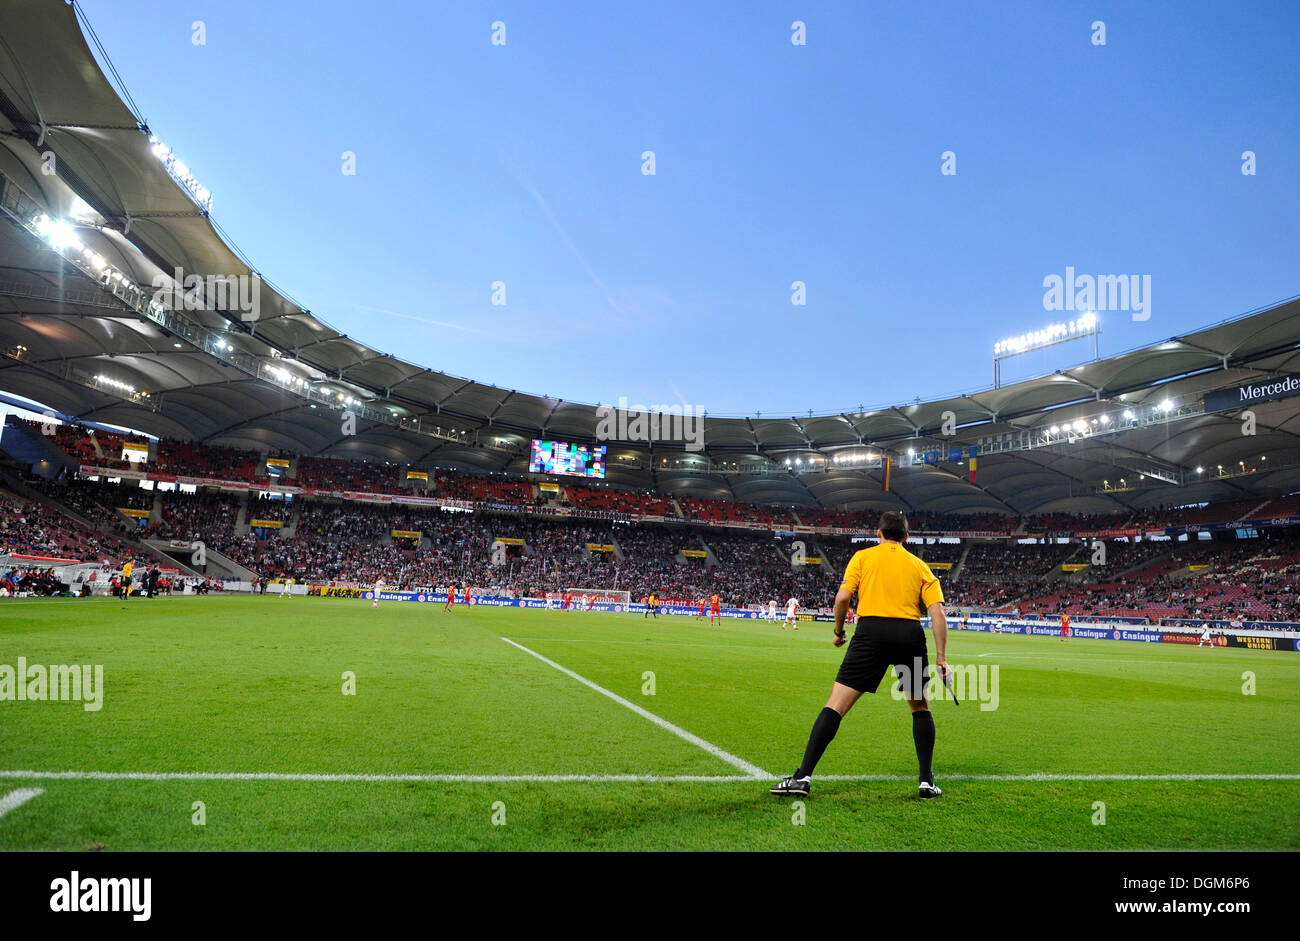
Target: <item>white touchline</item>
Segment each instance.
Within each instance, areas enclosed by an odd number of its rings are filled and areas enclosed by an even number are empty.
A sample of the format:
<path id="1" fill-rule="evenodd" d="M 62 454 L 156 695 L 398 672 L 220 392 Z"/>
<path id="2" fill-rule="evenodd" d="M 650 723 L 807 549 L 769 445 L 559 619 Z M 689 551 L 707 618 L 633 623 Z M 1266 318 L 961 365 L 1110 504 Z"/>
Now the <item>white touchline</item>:
<path id="1" fill-rule="evenodd" d="M 0 798 L 0 817 L 19 806 L 45 792 L 38 788 L 28 788 L 13 791 Z"/>
<path id="2" fill-rule="evenodd" d="M 436 774 L 231 772 L 113 772 L 79 771 L 46 772 L 31 770 L 0 771 L 0 779 L 123 781 L 251 781 L 333 783 L 556 783 L 583 782 L 606 783 L 708 783 L 734 781 L 753 782 L 753 777 L 736 775 L 686 775 L 674 776 L 619 774 Z"/>
<path id="3" fill-rule="evenodd" d="M 507 638 L 501 637 L 503 641 L 527 653 L 546 664 L 620 704 L 664 729 L 737 768 L 752 778 L 772 778 L 773 776 L 762 769 L 704 740 L 608 690 L 530 649 Z"/>
<path id="4" fill-rule="evenodd" d="M 1215 774 L 1185 773 L 1151 774 L 1061 774 L 1053 773 L 1007 774 L 977 774 L 956 773 L 937 775 L 937 779 L 1000 782 L 1036 782 L 1051 781 L 1074 782 L 1109 781 L 1238 781 L 1253 780 L 1276 781 L 1300 781 L 1300 774 L 1270 773 Z M 878 775 L 827 775 L 815 776 L 816 780 L 831 781 L 916 780 L 916 776 Z"/>
<path id="5" fill-rule="evenodd" d="M 345 783 L 755 783 L 755 776 L 749 775 L 526 774 L 415 774 L 232 772 L 124 772 L 11 770 L 0 772 L 0 779 L 42 780 L 139 781 L 155 782 L 190 781 Z M 977 774 L 955 773 L 939 776 L 940 780 L 1003 782 L 1007 783 L 1125 781 L 1197 782 L 1202 781 L 1300 781 L 1300 774 L 1274 773 L 1242 774 L 1186 773 L 1152 774 L 1064 774 L 1048 773 L 1012 774 Z M 916 775 L 859 774 L 855 775 L 816 775 L 817 781 L 916 781 Z M 16 791 L 4 799 L 25 793 L 24 801 L 43 792 L 38 790 Z"/>
<path id="6" fill-rule="evenodd" d="M 615 640 L 584 638 L 525 637 L 524 640 L 540 640 L 558 643 L 625 645 L 644 647 L 671 647 L 737 650 L 781 651 L 783 656 L 805 654 L 823 657 L 828 651 L 810 646 L 793 646 L 801 641 L 797 638 L 791 638 L 787 644 L 783 638 L 772 644 L 715 644 L 645 641 Z"/>

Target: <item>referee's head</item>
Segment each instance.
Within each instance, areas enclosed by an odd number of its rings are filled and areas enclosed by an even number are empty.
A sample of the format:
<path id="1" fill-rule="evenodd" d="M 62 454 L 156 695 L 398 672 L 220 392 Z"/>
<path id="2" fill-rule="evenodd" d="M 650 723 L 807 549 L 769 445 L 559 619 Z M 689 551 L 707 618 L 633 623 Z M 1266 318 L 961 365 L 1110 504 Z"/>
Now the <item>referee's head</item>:
<path id="1" fill-rule="evenodd" d="M 878 534 L 881 539 L 900 543 L 905 542 L 908 535 L 908 527 L 906 519 L 903 513 L 898 511 L 887 511 L 881 515 L 878 526 Z"/>

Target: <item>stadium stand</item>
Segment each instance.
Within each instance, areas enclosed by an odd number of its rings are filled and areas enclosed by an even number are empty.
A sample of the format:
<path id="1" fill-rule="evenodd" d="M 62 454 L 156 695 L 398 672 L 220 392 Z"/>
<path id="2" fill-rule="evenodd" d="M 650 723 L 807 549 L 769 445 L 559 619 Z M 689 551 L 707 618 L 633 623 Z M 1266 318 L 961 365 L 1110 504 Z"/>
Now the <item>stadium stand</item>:
<path id="1" fill-rule="evenodd" d="M 257 489 L 233 493 L 200 485 L 195 492 L 141 488 L 138 481 L 28 478 L 28 484 L 100 529 L 164 540 L 201 540 L 212 549 L 266 577 L 350 584 L 382 579 L 392 586 L 431 588 L 457 582 L 520 596 L 583 586 L 627 590 L 636 598 L 695 599 L 717 593 L 736 605 L 762 606 L 794 596 L 808 609 L 828 609 L 849 556 L 863 545 L 835 535 L 805 536 L 805 552 L 820 564 L 791 566 L 792 539 L 774 534 L 796 523 L 789 508 L 679 497 L 686 520 L 676 516 L 671 496 L 566 484 L 556 503 L 592 516 L 534 515 L 538 501 L 530 480 L 441 469 L 435 473 L 436 491 L 478 510 L 457 513 L 434 505 L 388 505 L 302 496 L 287 502 Z M 1299 616 L 1300 550 L 1285 528 L 1260 539 L 1106 541 L 1106 565 L 1091 565 L 1093 540 L 1019 542 L 1025 535 L 1232 523 L 1246 513 L 1287 516 L 1300 506 L 1300 494 L 1278 498 L 1109 514 L 911 514 L 914 532 L 980 533 L 949 542 L 913 541 L 909 549 L 935 566 L 954 609 L 1016 614 L 1284 620 Z M 110 560 L 132 551 L 130 546 L 43 506 L 8 498 L 1 530 L 8 550 Z M 174 476 L 251 475 L 266 465 L 256 452 L 162 441 L 156 446 Z M 383 494 L 398 477 L 393 466 L 298 457 L 298 468 L 321 490 Z M 865 531 L 874 523 L 863 514 L 824 510 L 796 512 L 802 524 Z M 71 457 L 93 453 L 89 433 L 67 431 L 55 438 Z M 125 517 L 118 508 L 150 511 L 154 518 L 144 522 Z M 281 522 L 284 528 L 251 528 L 253 519 Z M 493 565 L 493 544 L 500 538 L 509 543 Z M 635 523 L 642 512 L 670 522 Z M 392 531 L 420 533 L 419 539 L 393 538 Z M 32 535 L 21 537 L 19 519 L 27 519 Z M 588 550 L 588 543 L 616 551 Z"/>
<path id="2" fill-rule="evenodd" d="M 678 517 L 671 498 L 649 492 L 638 492 L 609 489 L 601 489 L 581 484 L 567 483 L 564 488 L 565 498 L 561 503 L 597 513 L 622 516 L 638 514 Z"/>
<path id="3" fill-rule="evenodd" d="M 386 465 L 378 465 L 366 462 L 328 458 L 300 457 L 297 462 L 296 477 L 290 482 L 298 486 L 330 491 L 347 491 L 377 493 L 399 493 L 397 468 Z"/>
<path id="4" fill-rule="evenodd" d="M 44 557 L 85 561 L 108 561 L 122 558 L 130 552 L 125 543 L 110 536 L 92 531 L 50 507 L 0 491 L 0 555 Z"/>

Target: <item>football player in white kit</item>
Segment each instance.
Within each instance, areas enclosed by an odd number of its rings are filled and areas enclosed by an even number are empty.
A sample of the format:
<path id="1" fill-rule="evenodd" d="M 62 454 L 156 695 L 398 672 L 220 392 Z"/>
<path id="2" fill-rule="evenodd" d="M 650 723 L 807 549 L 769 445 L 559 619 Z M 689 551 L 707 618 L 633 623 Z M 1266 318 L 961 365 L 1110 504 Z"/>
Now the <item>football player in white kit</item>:
<path id="1" fill-rule="evenodd" d="M 778 605 L 776 600 L 774 599 L 769 601 L 768 610 L 768 619 L 775 621 L 777 617 L 777 609 Z"/>
<path id="2" fill-rule="evenodd" d="M 1214 646 L 1209 626 L 1207 622 L 1203 622 L 1201 635 L 1197 646 L 1200 647 L 1206 644 L 1212 647 Z"/>
<path id="3" fill-rule="evenodd" d="M 292 593 L 291 589 L 294 583 L 294 579 L 291 577 L 286 577 L 282 584 L 281 598 L 292 597 Z"/>
<path id="4" fill-rule="evenodd" d="M 372 608 L 377 608 L 380 594 L 384 589 L 384 584 L 381 579 L 377 579 L 374 585 L 373 594 Z"/>
<path id="5" fill-rule="evenodd" d="M 787 600 L 787 613 L 781 629 L 785 630 L 788 625 L 793 625 L 794 629 L 798 630 L 796 615 L 799 603 L 796 598 L 792 597 Z"/>

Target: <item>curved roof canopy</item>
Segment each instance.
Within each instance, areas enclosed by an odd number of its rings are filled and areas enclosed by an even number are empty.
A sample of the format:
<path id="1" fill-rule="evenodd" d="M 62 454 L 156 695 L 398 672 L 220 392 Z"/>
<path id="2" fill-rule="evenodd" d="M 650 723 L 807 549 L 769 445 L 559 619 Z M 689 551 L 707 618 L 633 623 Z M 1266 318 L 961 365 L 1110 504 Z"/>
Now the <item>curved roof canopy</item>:
<path id="1" fill-rule="evenodd" d="M 526 473 L 532 437 L 595 443 L 603 414 L 595 407 L 487 385 L 403 361 L 338 332 L 273 286 L 234 251 L 200 202 L 170 173 L 148 131 L 101 71 L 70 6 L 60 0 L 6 0 L 0 27 L 0 205 L 0 388 L 83 419 L 128 426 L 150 433 L 240 447 Z M 1256 406 L 1256 434 L 1246 435 L 1237 412 L 1203 413 L 1197 407 L 1206 391 L 1296 371 L 1300 362 L 1300 299 L 1202 330 L 1044 377 L 948 399 L 833 415 L 706 417 L 701 440 L 608 440 L 608 482 L 688 496 L 851 509 L 898 507 L 943 512 L 1112 512 L 1123 507 L 1276 496 L 1300 486 L 1300 397 Z M 111 270 L 137 285 L 168 284 L 176 268 L 205 281 L 203 308 L 149 317 L 105 276 Z M 882 489 L 879 456 L 965 448 L 980 447 L 975 483 L 962 462 L 895 468 L 889 493 Z M 1047 430 L 1104 417 L 1099 434 L 1047 436 Z M 1111 431 L 1125 410 L 1144 416 L 1167 399 L 1176 409 Z M 242 290 L 215 302 L 211 279 L 243 278 Z M 52 220 L 70 220 L 73 246 L 39 228 Z M 1023 432 L 1034 446 L 997 451 L 989 443 Z M 344 434 L 342 410 L 356 415 L 355 434 Z"/>

